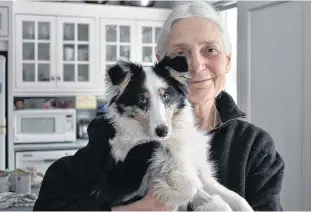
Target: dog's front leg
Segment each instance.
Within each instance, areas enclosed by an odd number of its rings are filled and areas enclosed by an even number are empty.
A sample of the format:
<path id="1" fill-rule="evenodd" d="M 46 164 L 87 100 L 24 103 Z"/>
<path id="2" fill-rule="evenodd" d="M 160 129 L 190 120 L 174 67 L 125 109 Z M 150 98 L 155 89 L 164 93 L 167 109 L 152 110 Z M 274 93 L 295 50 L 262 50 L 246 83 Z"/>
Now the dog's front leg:
<path id="1" fill-rule="evenodd" d="M 206 169 L 208 168 L 201 168 L 199 172 L 199 176 L 204 186 L 204 190 L 211 195 L 218 195 L 231 207 L 233 211 L 253 211 L 252 207 L 251 207 L 245 199 L 238 194 L 222 185 L 214 178 L 209 174 L 209 170 Z"/>
<path id="2" fill-rule="evenodd" d="M 192 206 L 195 211 L 228 211 L 228 212 L 232 211 L 231 207 L 218 195 L 210 195 L 202 189 L 199 189 L 192 202 L 191 203 Z"/>
<path id="3" fill-rule="evenodd" d="M 194 197 L 196 193 L 198 188 L 201 184 L 196 172 L 192 167 L 190 163 L 182 156 L 178 156 L 176 153 L 172 154 L 166 147 L 156 152 L 152 160 L 151 168 L 152 174 L 153 193 L 158 197 L 159 201 L 166 203 L 172 207 L 172 209 L 176 209 L 180 206 L 186 206 Z"/>

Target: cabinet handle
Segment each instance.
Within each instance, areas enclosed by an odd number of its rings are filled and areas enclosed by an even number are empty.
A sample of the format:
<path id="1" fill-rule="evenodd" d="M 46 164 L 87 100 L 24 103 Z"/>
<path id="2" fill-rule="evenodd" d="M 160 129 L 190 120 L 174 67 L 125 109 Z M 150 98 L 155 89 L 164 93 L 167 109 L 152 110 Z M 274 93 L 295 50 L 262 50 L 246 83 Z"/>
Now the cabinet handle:
<path id="1" fill-rule="evenodd" d="M 61 77 L 59 76 L 56 77 L 57 80 L 61 80 Z"/>
<path id="2" fill-rule="evenodd" d="M 55 80 L 54 76 L 51 76 L 51 81 L 54 81 Z"/>

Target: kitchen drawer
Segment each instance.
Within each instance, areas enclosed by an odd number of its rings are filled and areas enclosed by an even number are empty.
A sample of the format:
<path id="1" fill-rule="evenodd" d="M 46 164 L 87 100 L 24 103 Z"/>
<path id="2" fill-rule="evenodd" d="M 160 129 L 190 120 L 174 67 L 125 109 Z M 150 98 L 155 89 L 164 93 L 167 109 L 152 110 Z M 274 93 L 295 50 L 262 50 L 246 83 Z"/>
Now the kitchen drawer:
<path id="1" fill-rule="evenodd" d="M 44 175 L 46 171 L 49 167 L 51 165 L 57 160 L 65 156 L 67 156 L 74 155 L 78 150 L 79 149 L 75 150 L 63 150 L 43 151 L 30 151 L 16 152 L 15 155 L 15 162 L 16 168 L 20 168 L 22 169 L 26 167 L 34 167 L 40 172 Z"/>

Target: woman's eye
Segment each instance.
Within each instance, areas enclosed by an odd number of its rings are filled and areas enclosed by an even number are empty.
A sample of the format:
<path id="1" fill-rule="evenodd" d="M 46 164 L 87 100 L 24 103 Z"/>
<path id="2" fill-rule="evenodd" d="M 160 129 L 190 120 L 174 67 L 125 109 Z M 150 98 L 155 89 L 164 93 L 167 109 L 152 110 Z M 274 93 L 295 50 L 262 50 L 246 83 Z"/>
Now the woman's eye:
<path id="1" fill-rule="evenodd" d="M 219 50 L 217 50 L 214 48 L 208 48 L 205 50 L 208 54 L 213 55 L 220 53 L 217 51 Z"/>
<path id="2" fill-rule="evenodd" d="M 142 95 L 140 96 L 139 97 L 139 103 L 142 104 L 146 104 L 147 103 L 147 99 Z"/>
<path id="3" fill-rule="evenodd" d="M 173 54 L 175 56 L 187 56 L 188 54 L 187 50 L 185 49 L 178 49 L 174 51 Z"/>
<path id="4" fill-rule="evenodd" d="M 181 52 L 177 52 L 173 53 L 173 56 L 183 56 L 184 54 L 184 52 L 180 51 Z"/>

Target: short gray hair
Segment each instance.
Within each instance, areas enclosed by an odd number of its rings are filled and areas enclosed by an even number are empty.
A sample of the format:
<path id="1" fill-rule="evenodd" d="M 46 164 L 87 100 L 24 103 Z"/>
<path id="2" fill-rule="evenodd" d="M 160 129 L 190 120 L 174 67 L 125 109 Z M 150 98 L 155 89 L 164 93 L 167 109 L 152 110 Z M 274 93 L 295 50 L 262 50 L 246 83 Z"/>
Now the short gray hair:
<path id="1" fill-rule="evenodd" d="M 166 54 L 165 48 L 167 40 L 169 36 L 171 28 L 174 22 L 179 19 L 187 18 L 196 16 L 197 17 L 201 17 L 214 22 L 216 24 L 217 24 L 220 30 L 222 39 L 226 52 L 230 53 L 232 49 L 230 41 L 228 32 L 223 22 L 221 17 L 216 9 L 212 5 L 207 2 L 203 0 L 197 0 L 193 1 L 187 0 L 189 1 L 175 2 L 175 3 L 171 12 L 164 23 L 163 27 L 160 31 L 159 36 L 157 42 L 156 54 L 162 57 Z"/>

